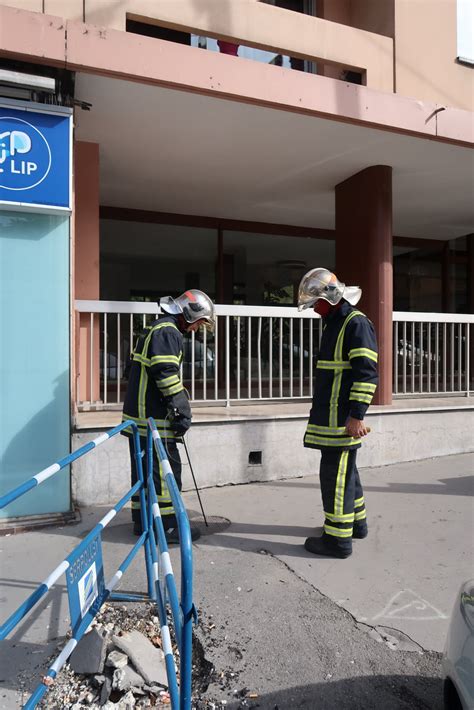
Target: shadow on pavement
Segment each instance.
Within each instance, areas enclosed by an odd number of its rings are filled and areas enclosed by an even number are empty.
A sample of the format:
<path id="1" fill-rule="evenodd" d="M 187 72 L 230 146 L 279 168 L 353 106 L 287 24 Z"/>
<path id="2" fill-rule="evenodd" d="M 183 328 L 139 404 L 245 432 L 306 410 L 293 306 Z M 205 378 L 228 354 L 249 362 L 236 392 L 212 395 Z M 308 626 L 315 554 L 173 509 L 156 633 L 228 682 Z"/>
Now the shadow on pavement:
<path id="1" fill-rule="evenodd" d="M 253 700 L 246 700 L 248 709 L 272 710 L 382 710 L 442 710 L 442 683 L 441 678 L 400 675 L 374 675 L 318 683 L 290 688 L 263 695 Z M 238 710 L 243 707 L 242 701 L 230 701 L 227 706 L 231 710 Z"/>
<path id="2" fill-rule="evenodd" d="M 393 483 L 389 482 L 384 486 L 375 486 L 365 485 L 362 479 L 364 491 L 387 493 L 432 494 L 450 495 L 459 496 L 474 496 L 474 476 L 470 475 L 459 477 L 455 477 L 447 479 L 438 479 L 437 483 L 427 484 L 405 483 Z"/>
<path id="3" fill-rule="evenodd" d="M 361 478 L 364 491 L 387 493 L 433 494 L 442 495 L 465 496 L 474 496 L 474 476 L 470 474 L 451 478 L 438 479 L 432 483 L 405 483 L 386 480 L 386 485 L 376 486 L 364 484 L 364 469 L 360 469 Z M 318 481 L 307 482 L 302 479 L 290 479 L 282 481 L 271 481 L 263 484 L 273 487 L 311 489 L 318 491 L 320 487 Z"/>

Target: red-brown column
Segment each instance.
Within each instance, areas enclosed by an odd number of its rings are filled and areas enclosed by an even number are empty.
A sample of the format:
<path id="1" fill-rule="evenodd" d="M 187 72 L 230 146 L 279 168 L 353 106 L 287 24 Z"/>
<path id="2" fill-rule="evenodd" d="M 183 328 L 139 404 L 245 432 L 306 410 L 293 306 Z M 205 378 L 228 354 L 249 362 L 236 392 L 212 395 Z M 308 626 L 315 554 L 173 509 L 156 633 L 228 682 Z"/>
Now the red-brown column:
<path id="1" fill-rule="evenodd" d="M 466 235 L 467 247 L 467 312 L 474 315 L 474 233 Z"/>
<path id="2" fill-rule="evenodd" d="M 100 253 L 99 230 L 99 144 L 76 141 L 74 148 L 74 246 L 73 253 L 74 299 L 98 300 L 100 296 L 99 281 L 100 269 L 99 263 Z M 82 314 L 80 318 L 75 318 L 75 350 L 76 354 L 75 367 L 76 386 L 73 392 L 73 401 L 98 401 L 100 396 L 99 379 L 99 356 L 100 344 L 99 323 L 97 315 L 92 330 L 89 314 Z M 91 364 L 91 335 L 93 335 L 92 347 L 93 351 Z M 93 375 L 91 388 L 91 365 Z"/>
<path id="3" fill-rule="evenodd" d="M 389 405 L 392 401 L 392 390 L 393 333 L 392 326 L 393 301 L 392 198 L 392 167 L 380 165 L 367 168 L 336 186 L 336 275 L 347 285 L 359 285 L 363 292 L 360 307 L 369 317 L 375 325 L 379 348 L 379 385 L 373 403 Z"/>

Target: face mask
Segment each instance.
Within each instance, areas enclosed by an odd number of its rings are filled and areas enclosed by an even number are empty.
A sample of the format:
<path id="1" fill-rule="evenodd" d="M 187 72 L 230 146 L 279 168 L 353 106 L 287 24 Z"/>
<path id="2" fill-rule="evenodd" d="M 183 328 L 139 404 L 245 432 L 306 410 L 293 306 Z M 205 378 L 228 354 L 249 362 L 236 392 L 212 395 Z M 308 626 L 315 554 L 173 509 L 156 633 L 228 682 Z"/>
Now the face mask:
<path id="1" fill-rule="evenodd" d="M 318 299 L 313 307 L 314 312 L 318 314 L 323 318 L 327 316 L 331 310 L 332 306 L 326 300 L 322 299 Z"/>

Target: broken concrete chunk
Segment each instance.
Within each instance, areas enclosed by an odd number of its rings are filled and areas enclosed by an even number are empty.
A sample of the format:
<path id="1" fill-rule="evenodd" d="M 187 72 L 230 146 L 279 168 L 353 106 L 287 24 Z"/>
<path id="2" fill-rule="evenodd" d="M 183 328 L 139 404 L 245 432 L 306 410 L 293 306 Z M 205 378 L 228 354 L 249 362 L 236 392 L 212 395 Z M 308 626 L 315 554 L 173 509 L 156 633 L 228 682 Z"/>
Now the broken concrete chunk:
<path id="1" fill-rule="evenodd" d="M 101 689 L 101 695 L 100 693 L 99 703 L 102 707 L 108 700 L 112 689 L 112 683 L 111 679 L 107 676 Z"/>
<path id="2" fill-rule="evenodd" d="M 168 687 L 168 683 L 164 655 L 162 651 L 154 646 L 145 636 L 135 629 L 120 636 L 114 636 L 113 640 L 116 646 L 126 653 L 131 663 L 144 679 L 147 684 L 151 685 L 158 684 L 166 688 Z"/>
<path id="3" fill-rule="evenodd" d="M 114 671 L 112 683 L 112 688 L 121 691 L 127 691 L 133 688 L 139 688 L 143 686 L 144 682 L 142 676 L 135 672 L 131 666 L 127 665 L 123 668 L 118 668 Z"/>
<path id="4" fill-rule="evenodd" d="M 128 656 L 120 651 L 114 650 L 108 656 L 106 662 L 106 666 L 117 668 L 123 668 L 127 665 L 128 661 Z"/>
<path id="5" fill-rule="evenodd" d="M 105 659 L 107 642 L 106 633 L 102 630 L 98 630 L 94 627 L 90 632 L 84 635 L 78 644 L 71 656 L 69 662 L 70 667 L 75 673 L 87 675 L 88 674 L 97 674 L 102 672 Z"/>
<path id="6" fill-rule="evenodd" d="M 135 699 L 131 691 L 129 691 L 121 698 L 119 702 L 114 705 L 117 710 L 134 710 L 135 706 Z"/>

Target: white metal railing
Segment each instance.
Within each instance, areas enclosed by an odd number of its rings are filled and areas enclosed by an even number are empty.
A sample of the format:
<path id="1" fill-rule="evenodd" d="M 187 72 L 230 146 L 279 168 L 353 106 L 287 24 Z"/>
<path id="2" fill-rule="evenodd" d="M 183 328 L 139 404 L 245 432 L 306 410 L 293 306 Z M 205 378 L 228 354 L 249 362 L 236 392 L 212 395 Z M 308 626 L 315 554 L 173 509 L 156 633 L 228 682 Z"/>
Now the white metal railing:
<path id="1" fill-rule="evenodd" d="M 473 389 L 474 367 L 474 315 L 400 312 L 393 312 L 393 391 L 395 395 L 469 395 Z"/>
<path id="2" fill-rule="evenodd" d="M 314 369 L 322 331 L 322 320 L 310 310 L 300 313 L 293 307 L 217 305 L 217 328 L 214 334 L 204 332 L 185 338 L 182 378 L 193 402 L 224 403 L 266 400 L 302 399 L 312 397 Z M 394 353 L 393 390 L 395 395 L 405 396 L 447 394 L 470 394 L 474 369 L 471 362 L 473 353 L 474 316 L 396 312 L 393 316 Z M 157 303 L 100 301 L 76 301 L 76 312 L 80 314 L 81 348 L 76 396 L 79 408 L 84 409 L 96 406 L 104 409 L 121 407 L 126 383 L 124 372 L 129 359 L 130 349 L 140 331 L 158 315 Z"/>

